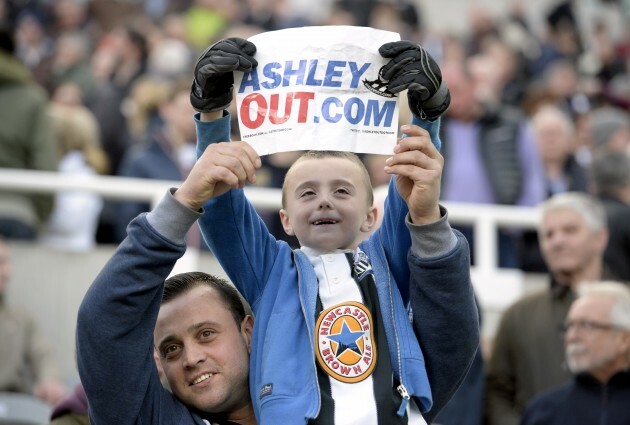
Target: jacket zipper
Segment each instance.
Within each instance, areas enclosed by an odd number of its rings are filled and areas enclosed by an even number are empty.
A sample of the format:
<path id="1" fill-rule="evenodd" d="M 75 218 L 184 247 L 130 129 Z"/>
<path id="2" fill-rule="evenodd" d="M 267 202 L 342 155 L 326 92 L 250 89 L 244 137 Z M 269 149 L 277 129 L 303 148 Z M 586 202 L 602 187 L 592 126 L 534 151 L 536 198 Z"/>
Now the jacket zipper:
<path id="1" fill-rule="evenodd" d="M 311 353 L 315 354 L 315 349 L 313 341 L 314 337 L 314 331 L 311 330 L 308 319 L 305 309 L 304 304 L 304 300 L 302 299 L 301 282 L 302 282 L 300 273 L 300 269 L 297 261 L 295 258 L 295 253 L 293 253 L 294 258 L 294 262 L 298 276 L 298 288 L 299 294 L 300 304 L 309 334 L 309 342 L 311 346 Z M 317 374 L 317 367 L 315 361 L 315 357 L 313 354 L 312 359 L 313 369 L 315 374 L 314 378 L 316 383 L 317 383 L 316 387 L 317 391 L 318 401 L 317 409 L 314 418 L 317 418 L 319 415 L 321 407 L 321 397 Z"/>
<path id="2" fill-rule="evenodd" d="M 390 269 L 385 254 L 380 234 L 379 231 L 379 244 L 381 248 L 381 253 L 384 259 L 387 268 L 389 295 L 389 301 L 393 327 L 396 344 L 398 366 L 400 375 L 399 378 L 400 383 L 397 389 L 402 398 L 401 404 L 397 412 L 398 417 L 402 417 L 406 410 L 410 397 L 404 384 L 404 375 L 403 366 L 401 358 L 400 346 L 398 334 L 396 325 L 396 321 L 394 309 L 393 294 Z"/>

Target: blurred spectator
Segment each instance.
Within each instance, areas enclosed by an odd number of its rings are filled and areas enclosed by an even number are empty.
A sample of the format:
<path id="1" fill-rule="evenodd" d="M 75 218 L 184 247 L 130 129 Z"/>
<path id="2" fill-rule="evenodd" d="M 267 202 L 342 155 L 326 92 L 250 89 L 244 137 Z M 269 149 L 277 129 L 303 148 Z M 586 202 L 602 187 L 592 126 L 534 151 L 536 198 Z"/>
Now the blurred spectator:
<path id="1" fill-rule="evenodd" d="M 52 405 L 60 401 L 65 395 L 65 388 L 58 379 L 58 370 L 50 347 L 46 338 L 32 317 L 24 310 L 16 306 L 10 306 L 7 301 L 6 296 L 11 275 L 11 268 L 8 248 L 5 242 L 0 238 L 0 338 L 1 342 L 0 349 L 0 391 L 5 391 L 32 394 Z"/>
<path id="2" fill-rule="evenodd" d="M 88 99 L 92 94 L 94 86 L 93 78 L 90 70 L 89 59 L 89 54 L 91 50 L 89 43 L 84 34 L 77 32 L 65 32 L 56 41 L 56 46 L 50 64 L 50 74 L 47 83 L 48 88 L 51 93 L 57 88 L 63 84 L 71 82 L 76 84 L 81 90 L 81 99 Z"/>
<path id="3" fill-rule="evenodd" d="M 594 153 L 606 150 L 619 153 L 630 152 L 630 120 L 628 112 L 622 110 L 614 107 L 605 106 L 593 110 L 590 116 L 591 133 L 593 140 L 593 149 Z"/>
<path id="4" fill-rule="evenodd" d="M 14 36 L 5 28 L 0 28 L 0 103 L 2 110 L 0 117 L 0 168 L 10 168 L 51 171 L 56 170 L 58 160 L 56 143 L 52 133 L 46 109 L 49 101 L 42 89 L 34 82 L 28 69 L 14 56 Z M 48 218 L 53 206 L 53 195 L 29 195 L 21 193 L 13 193 L 2 191 L 0 195 L 0 234 L 9 238 L 34 239 L 37 235 L 41 224 Z"/>
<path id="5" fill-rule="evenodd" d="M 88 400 L 81 382 L 75 386 L 75 387 L 73 392 L 54 406 L 51 416 L 51 421 L 49 425 L 89 425 L 88 406 Z"/>
<path id="6" fill-rule="evenodd" d="M 470 6 L 467 16 L 467 28 L 468 33 L 466 37 L 466 55 L 471 56 L 481 53 L 483 46 L 488 40 L 497 38 L 499 33 L 495 20 L 488 6 L 476 3 Z"/>
<path id="7" fill-rule="evenodd" d="M 592 165 L 592 175 L 596 193 L 606 209 L 610 236 L 607 248 L 604 257 L 606 263 L 611 270 L 619 279 L 630 283 L 630 156 L 613 152 L 608 152 L 597 156 Z"/>
<path id="8" fill-rule="evenodd" d="M 532 118 L 532 126 L 540 155 L 542 159 L 545 175 L 546 197 L 569 191 L 587 192 L 589 183 L 587 170 L 578 163 L 574 156 L 576 137 L 574 126 L 570 118 L 563 110 L 553 105 L 546 105 L 539 108 Z M 519 255 L 520 266 L 522 270 L 532 272 L 547 272 L 539 247 L 538 235 L 536 231 L 524 231 L 520 238 Z"/>
<path id="9" fill-rule="evenodd" d="M 196 135 L 193 117 L 194 111 L 190 103 L 190 80 L 171 82 L 147 78 L 139 80 L 134 90 L 135 95 L 141 97 L 145 94 L 161 93 L 163 97 L 155 98 L 148 115 L 146 140 L 130 149 L 126 154 L 117 174 L 126 177 L 168 180 L 184 180 L 196 161 Z M 126 201 L 120 203 L 116 220 L 117 239 L 121 240 L 125 237 L 127 224 L 142 211 L 149 211 L 151 205 L 140 202 Z M 189 238 L 188 243 L 199 248 L 200 240 L 197 233 L 195 239 Z"/>
<path id="10" fill-rule="evenodd" d="M 45 26 L 43 14 L 38 11 L 26 10 L 20 14 L 16 23 L 15 37 L 16 39 L 16 55 L 29 69 L 34 75 L 37 81 L 43 85 L 47 76 L 48 71 L 48 63 L 54 51 L 54 41 L 47 33 Z"/>
<path id="11" fill-rule="evenodd" d="M 442 73 L 451 93 L 451 103 L 442 122 L 442 155 L 446 158 L 443 174 L 442 198 L 446 201 L 493 204 L 534 206 L 544 199 L 544 175 L 531 130 L 518 110 L 499 104 L 498 94 L 476 79 L 462 66 L 451 64 L 442 67 Z M 514 235 L 501 231 L 499 235 L 500 265 L 504 267 L 518 267 Z M 467 237 L 472 248 L 472 229 L 459 226 Z"/>
<path id="12" fill-rule="evenodd" d="M 574 292 L 581 282 L 612 278 L 603 265 L 603 255 L 608 239 L 608 233 L 604 208 L 596 199 L 587 194 L 576 192 L 565 192 L 549 198 L 542 206 L 542 218 L 539 227 L 539 237 L 541 250 L 550 274 L 550 284 L 548 288 L 525 296 L 509 307 L 503 314 L 495 337 L 491 356 L 487 365 L 486 398 L 486 412 L 489 425 L 517 425 L 526 403 L 539 392 L 569 380 L 569 372 L 563 367 L 564 351 L 558 331 L 574 298 Z"/>
<path id="13" fill-rule="evenodd" d="M 59 168 L 60 173 L 79 179 L 99 174 L 106 174 L 108 167 L 106 155 L 100 146 L 98 124 L 93 114 L 86 108 L 82 106 L 70 106 L 53 104 L 50 110 L 53 122 L 61 157 Z M 100 213 L 103 207 L 103 200 L 100 195 L 94 193 L 75 190 L 58 192 L 55 199 L 55 207 L 40 239 L 44 244 L 57 249 L 72 251 L 84 251 L 94 248 L 96 241 L 96 232 Z"/>
<path id="14" fill-rule="evenodd" d="M 95 88 L 94 94 L 88 102 L 88 106 L 94 113 L 100 125 L 102 146 L 107 154 L 110 165 L 110 173 L 115 173 L 119 166 L 123 156 L 130 143 L 126 119 L 123 109 L 123 101 L 129 96 L 131 88 L 136 80 L 145 74 L 148 57 L 147 41 L 143 34 L 129 27 L 117 27 L 105 36 L 100 42 L 99 49 L 105 49 L 101 53 L 106 61 L 104 71 L 105 75 L 99 76 L 99 83 Z"/>
<path id="15" fill-rule="evenodd" d="M 564 339 L 566 363 L 574 378 L 570 382 L 541 394 L 528 405 L 523 415 L 521 425 L 540 425 L 625 424 L 630 423 L 630 410 L 627 405 L 630 395 L 630 292 L 626 286 L 616 282 L 600 282 L 583 285 L 579 288 L 579 298 L 572 304 L 564 325 Z"/>
<path id="16" fill-rule="evenodd" d="M 559 59 L 564 59 L 568 60 L 572 63 L 576 63 L 577 59 L 582 51 L 582 44 L 580 30 L 576 19 L 572 0 L 568 0 L 553 4 L 551 9 L 546 16 L 546 32 L 545 37 L 541 42 L 540 54 L 531 60 L 530 65 L 530 74 L 534 76 L 539 76 L 543 74 L 551 63 Z"/>
<path id="17" fill-rule="evenodd" d="M 588 178 L 587 171 L 576 160 L 573 154 L 575 150 L 575 130 L 571 119 L 561 110 L 555 106 L 547 105 L 538 110 L 532 118 L 532 125 L 539 152 L 542 159 L 545 175 L 547 196 L 569 191 L 575 191 L 586 192 L 588 188 Z"/>

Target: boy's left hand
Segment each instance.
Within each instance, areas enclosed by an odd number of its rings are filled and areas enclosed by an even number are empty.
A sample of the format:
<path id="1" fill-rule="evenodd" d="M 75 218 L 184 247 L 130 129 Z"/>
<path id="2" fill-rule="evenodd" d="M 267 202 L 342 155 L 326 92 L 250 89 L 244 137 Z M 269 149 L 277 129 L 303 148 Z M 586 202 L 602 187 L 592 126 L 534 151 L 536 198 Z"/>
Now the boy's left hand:
<path id="1" fill-rule="evenodd" d="M 441 177 L 444 161 L 442 156 L 432 143 L 429 133 L 420 127 L 412 125 L 406 125 L 401 128 L 402 132 L 408 136 L 400 139 L 394 149 L 394 155 L 387 159 L 384 171 L 389 174 L 396 174 L 396 185 L 400 195 L 408 205 L 411 221 L 415 224 L 428 224 L 440 220 L 439 199 Z"/>

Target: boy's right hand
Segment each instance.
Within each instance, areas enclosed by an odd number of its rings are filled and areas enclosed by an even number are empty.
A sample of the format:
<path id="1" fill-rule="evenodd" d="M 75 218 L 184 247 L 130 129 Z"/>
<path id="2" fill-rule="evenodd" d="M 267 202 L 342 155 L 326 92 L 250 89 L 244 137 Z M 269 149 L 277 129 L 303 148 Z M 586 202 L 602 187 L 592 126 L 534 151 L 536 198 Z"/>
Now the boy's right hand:
<path id="1" fill-rule="evenodd" d="M 380 76 L 388 82 L 387 89 L 393 93 L 398 93 L 406 89 L 410 110 L 419 118 L 434 121 L 444 113 L 450 104 L 450 94 L 445 82 L 442 78 L 441 71 L 437 63 L 423 47 L 409 41 L 398 41 L 384 44 L 379 49 L 380 55 L 391 60 L 380 69 Z"/>
<path id="2" fill-rule="evenodd" d="M 255 170 L 261 167 L 261 161 L 259 156 L 253 148 L 245 142 L 223 142 L 209 145 L 193 167 L 190 173 L 180 188 L 176 190 L 174 197 L 182 204 L 195 211 L 199 210 L 207 200 L 223 194 L 232 188 L 243 188 L 246 182 L 254 183 L 256 179 Z"/>
<path id="3" fill-rule="evenodd" d="M 245 72 L 257 67 L 258 63 L 253 57 L 256 51 L 256 45 L 244 39 L 235 37 L 221 40 L 210 46 L 200 55 L 195 66 L 193 83 L 191 89 L 190 100 L 194 109 L 200 112 L 211 112 L 220 111 L 227 108 L 232 101 L 233 71 L 240 71 Z"/>

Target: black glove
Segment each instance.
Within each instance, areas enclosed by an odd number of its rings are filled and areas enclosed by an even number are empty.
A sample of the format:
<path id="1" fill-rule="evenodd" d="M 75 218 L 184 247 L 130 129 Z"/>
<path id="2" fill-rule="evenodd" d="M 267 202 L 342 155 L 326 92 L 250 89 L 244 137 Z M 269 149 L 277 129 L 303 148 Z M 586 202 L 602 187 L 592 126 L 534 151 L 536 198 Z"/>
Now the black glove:
<path id="1" fill-rule="evenodd" d="M 195 110 L 202 112 L 210 112 L 222 110 L 228 107 L 232 100 L 233 71 L 249 71 L 258 65 L 257 61 L 252 57 L 256 51 L 256 46 L 249 41 L 239 38 L 230 38 L 221 40 L 207 48 L 200 56 L 195 66 L 193 82 L 190 97 L 191 103 Z"/>
<path id="2" fill-rule="evenodd" d="M 450 94 L 446 84 L 442 79 L 440 68 L 435 61 L 423 47 L 409 41 L 398 41 L 384 44 L 378 49 L 381 56 L 392 59 L 380 69 L 380 77 L 388 83 L 387 87 L 390 92 L 395 93 L 408 89 L 408 98 L 409 106 L 413 114 L 421 118 L 433 121 L 446 111 L 450 103 Z"/>

